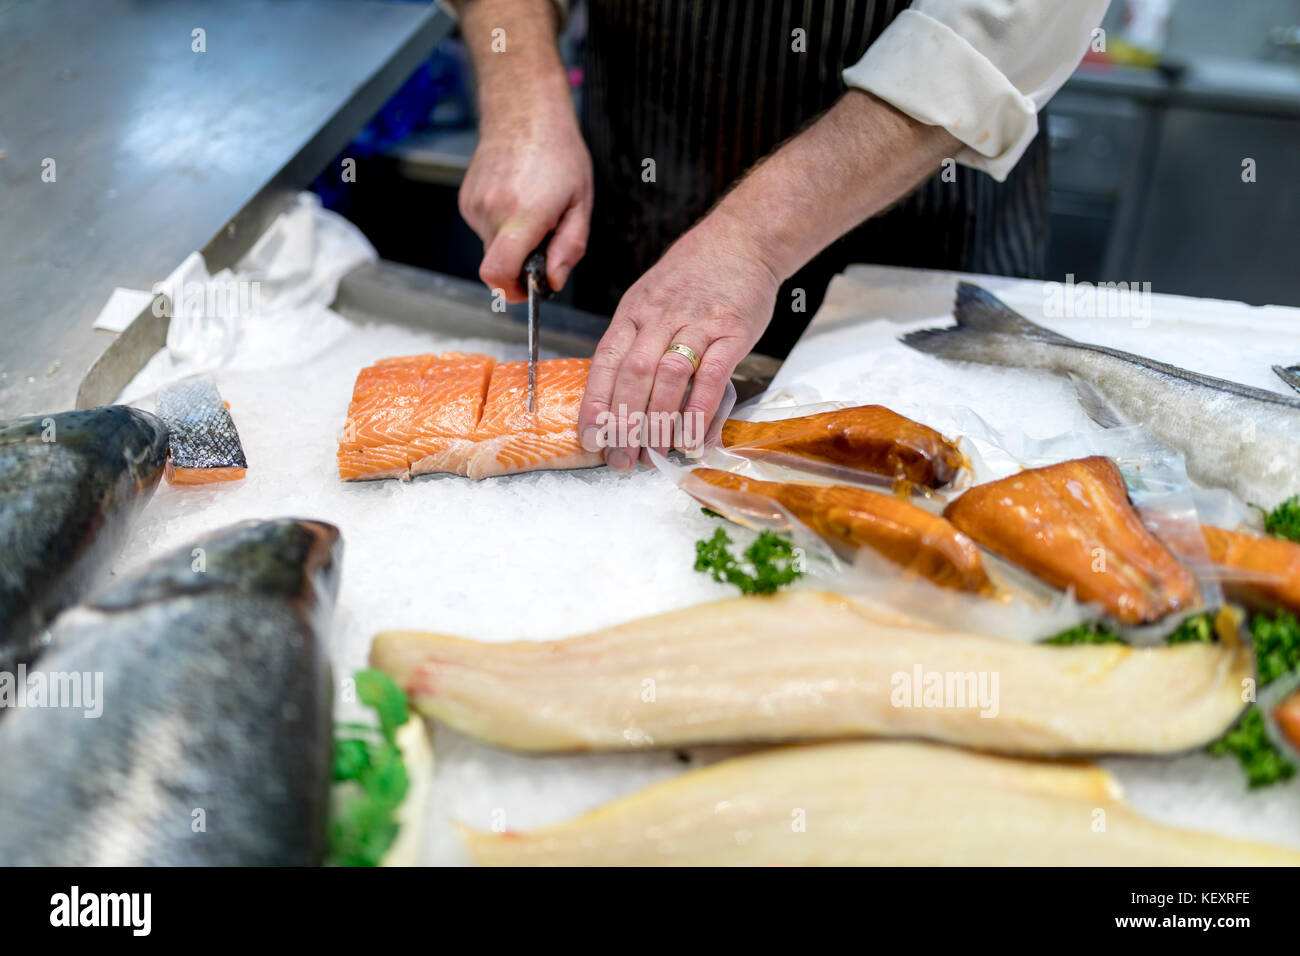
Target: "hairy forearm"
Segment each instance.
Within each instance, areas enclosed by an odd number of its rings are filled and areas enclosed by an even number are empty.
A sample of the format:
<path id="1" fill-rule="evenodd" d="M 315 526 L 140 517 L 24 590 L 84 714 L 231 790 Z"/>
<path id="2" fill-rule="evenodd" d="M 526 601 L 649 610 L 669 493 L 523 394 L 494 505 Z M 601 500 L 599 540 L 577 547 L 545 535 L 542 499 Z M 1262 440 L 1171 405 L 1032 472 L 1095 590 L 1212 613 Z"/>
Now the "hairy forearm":
<path id="1" fill-rule="evenodd" d="M 851 89 L 823 116 L 752 170 L 715 208 L 708 218 L 725 231 L 741 230 L 777 279 L 784 281 L 837 238 L 898 200 L 934 172 L 941 162 L 961 146 L 945 129 L 922 125 L 869 93 Z"/>
<path id="2" fill-rule="evenodd" d="M 572 103 L 564 68 L 557 49 L 558 16 L 552 0 L 461 0 L 454 4 L 460 18 L 461 30 L 473 64 L 479 91 L 479 105 L 482 127 L 510 129 L 526 123 L 552 108 L 561 108 L 572 114 Z"/>

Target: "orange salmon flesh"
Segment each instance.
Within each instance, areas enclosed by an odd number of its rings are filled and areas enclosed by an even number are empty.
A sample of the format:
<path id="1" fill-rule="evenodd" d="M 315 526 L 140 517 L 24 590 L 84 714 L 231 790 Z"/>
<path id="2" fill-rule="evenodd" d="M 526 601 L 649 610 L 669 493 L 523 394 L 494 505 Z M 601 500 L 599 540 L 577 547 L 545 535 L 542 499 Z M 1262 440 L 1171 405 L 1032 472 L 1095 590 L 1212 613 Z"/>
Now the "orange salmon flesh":
<path id="1" fill-rule="evenodd" d="M 538 362 L 536 413 L 528 413 L 528 362 L 497 362 L 488 355 L 445 353 L 383 359 L 358 373 L 338 454 L 339 475 L 343 481 L 409 477 L 429 473 L 452 473 L 476 479 L 536 470 L 584 468 L 602 464 L 602 456 L 582 449 L 577 436 L 577 418 L 590 363 L 585 359 L 560 359 Z"/>

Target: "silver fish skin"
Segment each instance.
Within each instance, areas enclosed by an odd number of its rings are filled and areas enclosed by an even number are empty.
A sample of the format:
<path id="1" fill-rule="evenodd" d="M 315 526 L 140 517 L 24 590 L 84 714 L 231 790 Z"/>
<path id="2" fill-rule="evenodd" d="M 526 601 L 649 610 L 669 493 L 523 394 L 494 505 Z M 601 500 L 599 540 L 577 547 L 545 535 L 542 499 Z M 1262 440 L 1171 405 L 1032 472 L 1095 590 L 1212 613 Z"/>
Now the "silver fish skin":
<path id="1" fill-rule="evenodd" d="M 0 863 L 15 865 L 314 865 L 324 857 L 332 757 L 332 686 L 327 655 L 328 623 L 337 584 L 342 545 L 336 527 L 321 522 L 287 519 L 239 523 L 186 545 L 57 618 L 52 644 L 28 679 L 66 687 L 80 674 L 82 707 L 9 706 L 0 728 L 0 812 Z M 91 702 L 87 675 L 102 675 L 102 690 Z"/>
<path id="2" fill-rule="evenodd" d="M 161 390 L 157 397 L 157 414 L 170 431 L 170 457 L 173 468 L 207 468 L 246 467 L 247 463 L 241 442 L 229 410 L 212 380 L 206 377 L 195 377 L 182 380 Z"/>
<path id="3" fill-rule="evenodd" d="M 1270 509 L 1300 490 L 1300 398 L 1208 376 L 1119 350 L 1076 341 L 1031 322 L 976 285 L 961 283 L 958 288 L 954 327 L 913 332 L 899 339 L 910 347 L 942 358 L 991 365 L 1048 370 L 1071 378 L 1086 413 L 1106 427 L 1127 423 L 1141 424 L 1163 442 L 1184 455 L 1189 476 L 1203 486 L 1229 489 L 1245 502 Z"/>
<path id="4" fill-rule="evenodd" d="M 168 430 L 154 415 L 127 406 L 107 406 L 93 409 L 27 417 L 0 423 L 0 670 L 32 659 L 39 650 L 43 628 L 59 611 L 81 599 L 118 550 L 135 516 L 151 498 L 165 469 Z"/>

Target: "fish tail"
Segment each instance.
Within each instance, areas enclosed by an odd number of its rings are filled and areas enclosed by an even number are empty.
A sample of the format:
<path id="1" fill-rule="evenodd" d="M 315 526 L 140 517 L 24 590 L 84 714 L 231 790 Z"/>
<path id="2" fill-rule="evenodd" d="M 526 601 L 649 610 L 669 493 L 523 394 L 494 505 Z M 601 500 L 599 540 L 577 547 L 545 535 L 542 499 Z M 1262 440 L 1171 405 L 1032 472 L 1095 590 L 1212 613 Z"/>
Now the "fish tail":
<path id="1" fill-rule="evenodd" d="M 1293 366 L 1283 367 L 1275 365 L 1271 368 L 1283 381 L 1293 389 L 1300 392 L 1300 366 Z"/>
<path id="2" fill-rule="evenodd" d="M 1012 353 L 1017 345 L 1023 346 L 1025 341 L 1066 345 L 1072 340 L 1032 322 L 1010 308 L 989 292 L 971 283 L 961 282 L 958 286 L 954 312 L 957 324 L 951 327 L 913 332 L 900 337 L 903 343 L 920 351 L 943 358 L 979 362 L 986 364 L 1024 364 L 1024 355 Z"/>

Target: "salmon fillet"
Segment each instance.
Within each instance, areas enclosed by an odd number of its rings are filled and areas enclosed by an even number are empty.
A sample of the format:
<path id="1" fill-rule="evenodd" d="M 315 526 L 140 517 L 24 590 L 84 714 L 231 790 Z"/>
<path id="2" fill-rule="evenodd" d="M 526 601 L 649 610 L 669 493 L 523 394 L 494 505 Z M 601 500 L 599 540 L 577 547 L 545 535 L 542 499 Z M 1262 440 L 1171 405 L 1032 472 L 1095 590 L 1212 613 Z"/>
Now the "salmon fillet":
<path id="1" fill-rule="evenodd" d="M 533 470 L 582 468 L 601 464 L 601 455 L 582 450 L 575 428 L 589 364 L 586 359 L 562 359 L 539 362 L 537 376 L 537 412 L 531 415 L 527 408 L 527 362 L 498 363 L 488 355 L 445 353 L 384 359 L 359 372 L 338 452 L 339 477 L 344 481 L 395 478 L 431 473 L 453 473 L 476 479 Z"/>

